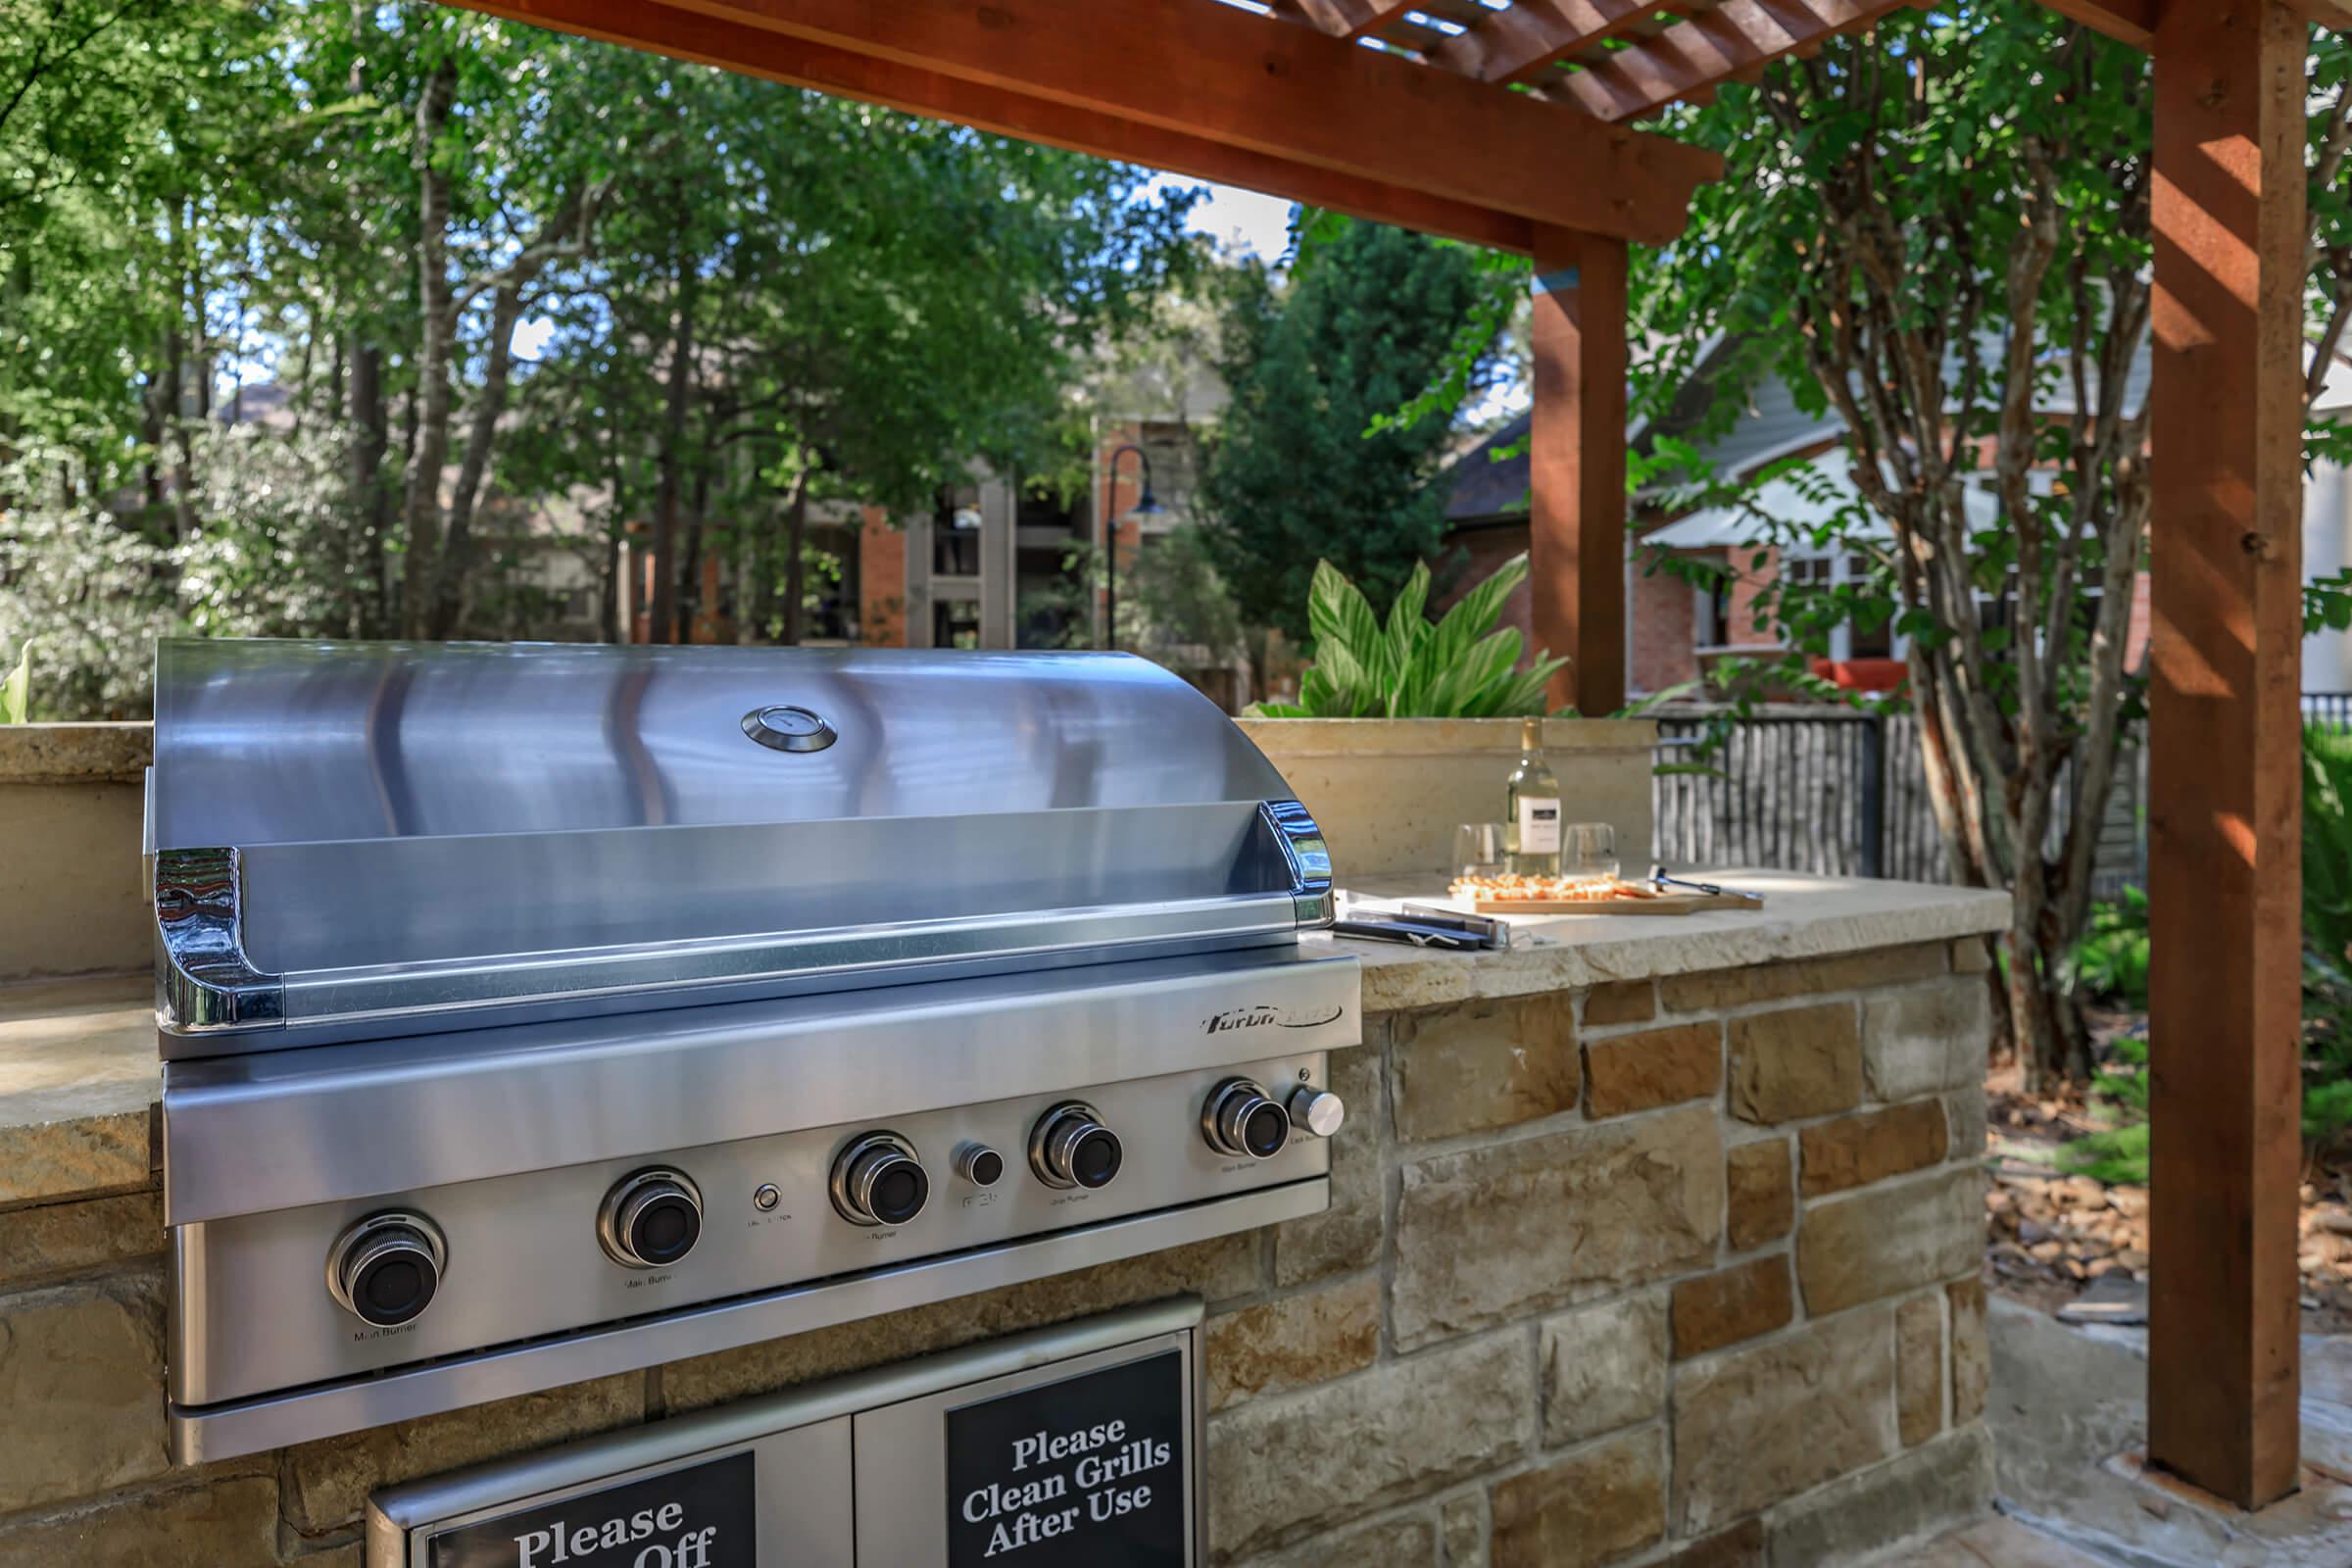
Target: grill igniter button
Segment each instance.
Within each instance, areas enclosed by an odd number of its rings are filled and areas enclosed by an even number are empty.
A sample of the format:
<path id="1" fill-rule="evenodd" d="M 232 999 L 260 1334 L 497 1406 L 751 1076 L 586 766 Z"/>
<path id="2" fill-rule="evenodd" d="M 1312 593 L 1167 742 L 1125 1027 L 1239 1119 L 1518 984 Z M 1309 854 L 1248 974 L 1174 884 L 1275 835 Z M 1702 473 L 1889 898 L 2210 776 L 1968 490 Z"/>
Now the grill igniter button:
<path id="1" fill-rule="evenodd" d="M 913 1220 L 928 1202 L 930 1181 L 913 1148 L 896 1134 L 876 1131 L 857 1139 L 835 1159 L 830 1184 L 833 1202 L 844 1218 L 862 1226 L 899 1226 Z"/>
<path id="2" fill-rule="evenodd" d="M 1092 1106 L 1074 1101 L 1054 1107 L 1040 1118 L 1031 1135 L 1030 1161 L 1037 1176 L 1049 1186 L 1061 1189 L 1082 1188 L 1092 1190 L 1106 1187 L 1118 1174 L 1123 1162 L 1123 1148 L 1117 1135 L 1104 1126 Z"/>
<path id="3" fill-rule="evenodd" d="M 1250 1079 L 1225 1080 L 1209 1093 L 1202 1111 L 1202 1132 L 1209 1146 L 1219 1153 L 1260 1160 L 1272 1158 L 1286 1147 L 1292 1135 L 1292 1120 L 1284 1106 L 1272 1099 L 1262 1085 Z"/>
<path id="4" fill-rule="evenodd" d="M 664 1268 L 682 1260 L 696 1245 L 702 1228 L 703 1206 L 699 1188 L 682 1172 L 667 1168 L 652 1168 L 628 1175 L 608 1194 L 599 1211 L 598 1228 L 600 1242 L 612 1260 L 631 1269 Z"/>
<path id="5" fill-rule="evenodd" d="M 1303 1086 L 1292 1092 L 1286 1104 L 1292 1126 L 1300 1133 L 1319 1138 L 1330 1138 L 1342 1129 L 1346 1115 L 1346 1104 L 1337 1094 Z"/>
<path id="6" fill-rule="evenodd" d="M 1003 1155 L 990 1147 L 979 1144 L 967 1144 L 958 1149 L 954 1157 L 954 1167 L 957 1175 L 976 1187 L 984 1189 L 993 1188 L 1003 1177 L 1004 1166 Z"/>
<path id="7" fill-rule="evenodd" d="M 377 1327 L 396 1327 L 419 1317 L 434 1298 L 447 1258 L 446 1243 L 438 1227 L 421 1214 L 396 1211 L 368 1216 L 346 1229 L 330 1250 L 327 1268 L 328 1289 L 338 1303 L 364 1321 Z"/>

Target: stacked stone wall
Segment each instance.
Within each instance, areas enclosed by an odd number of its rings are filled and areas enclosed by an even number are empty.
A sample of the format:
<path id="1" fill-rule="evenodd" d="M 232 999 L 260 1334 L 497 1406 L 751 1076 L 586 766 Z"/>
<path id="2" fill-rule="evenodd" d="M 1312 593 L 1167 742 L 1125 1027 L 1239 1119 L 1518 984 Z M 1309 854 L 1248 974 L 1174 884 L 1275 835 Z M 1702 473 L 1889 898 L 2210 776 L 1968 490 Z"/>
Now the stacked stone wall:
<path id="1" fill-rule="evenodd" d="M 1206 1298 L 1209 1560 L 1257 1568 L 1579 1568 L 1602 1564 L 1815 1568 L 1916 1540 L 1982 1510 L 1989 1496 L 1982 1251 L 1983 1054 L 1989 1024 L 1983 945 L 1973 939 L 1378 1015 L 1333 1070 L 1351 1116 L 1333 1146 L 1333 1208 L 1291 1224 L 735 1351 L 189 1471 L 171 1467 L 164 1446 L 165 1240 L 152 1173 L 115 1159 L 0 1189 L 0 1563 L 357 1566 L 364 1500 L 380 1485 L 1180 1291 Z"/>

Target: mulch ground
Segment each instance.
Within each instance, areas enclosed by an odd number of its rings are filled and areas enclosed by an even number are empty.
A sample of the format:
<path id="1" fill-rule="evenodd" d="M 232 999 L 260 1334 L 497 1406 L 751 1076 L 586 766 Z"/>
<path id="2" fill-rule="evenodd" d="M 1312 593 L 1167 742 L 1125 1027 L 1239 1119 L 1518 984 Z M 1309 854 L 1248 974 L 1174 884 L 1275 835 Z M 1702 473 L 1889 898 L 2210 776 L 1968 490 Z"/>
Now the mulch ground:
<path id="1" fill-rule="evenodd" d="M 2058 1146 L 2113 1123 L 2107 1106 L 2080 1096 L 2036 1100 L 2021 1094 L 2015 1065 L 1997 1062 L 1986 1078 L 1991 1179 L 1987 1192 L 1989 1230 L 1985 1268 L 1986 1285 L 2048 1312 L 2078 1298 L 2103 1276 L 2119 1272 L 2144 1282 L 2148 1264 L 2148 1189 L 2138 1185 L 2106 1185 L 2088 1176 L 2064 1174 L 2052 1162 Z M 2306 1333 L 2352 1333 L 2352 1150 L 2334 1149 L 2309 1162 L 2302 1187 L 2300 1264 Z"/>

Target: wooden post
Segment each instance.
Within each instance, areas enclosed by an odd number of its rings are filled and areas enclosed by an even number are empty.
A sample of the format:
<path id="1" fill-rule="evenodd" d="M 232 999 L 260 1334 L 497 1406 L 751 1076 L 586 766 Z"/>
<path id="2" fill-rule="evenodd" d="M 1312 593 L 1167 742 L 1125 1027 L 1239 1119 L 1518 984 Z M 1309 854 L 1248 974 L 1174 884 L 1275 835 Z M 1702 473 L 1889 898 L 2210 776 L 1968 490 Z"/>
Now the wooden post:
<path id="1" fill-rule="evenodd" d="M 1532 334 L 1534 383 L 1530 445 L 1532 618 L 1535 644 L 1572 662 L 1553 682 L 1550 701 L 1590 716 L 1604 716 L 1625 705 L 1627 247 L 1625 241 L 1543 226 L 1537 228 Z"/>
<path id="2" fill-rule="evenodd" d="M 2161 8 L 2154 45 L 2153 669 L 2150 802 L 2152 1138 L 2149 1453 L 2155 1462 L 2238 1506 L 2256 1508 L 2292 1491 L 2299 1477 L 2298 1277 L 2300 842 L 2299 702 L 2305 24 L 2271 0 L 2175 0 Z"/>

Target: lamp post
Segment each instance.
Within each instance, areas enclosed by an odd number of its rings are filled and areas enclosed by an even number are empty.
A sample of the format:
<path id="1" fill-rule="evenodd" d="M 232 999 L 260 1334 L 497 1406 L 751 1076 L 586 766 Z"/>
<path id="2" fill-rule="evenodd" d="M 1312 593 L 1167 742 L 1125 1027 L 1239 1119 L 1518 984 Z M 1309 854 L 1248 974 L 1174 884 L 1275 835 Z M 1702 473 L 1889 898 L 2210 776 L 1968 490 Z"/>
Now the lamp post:
<path id="1" fill-rule="evenodd" d="M 1139 444 L 1127 442 L 1110 453 L 1105 496 L 1105 616 L 1104 647 L 1115 651 L 1117 645 L 1116 618 L 1116 551 L 1118 524 L 1127 518 L 1161 514 L 1166 509 L 1154 498 L 1148 452 Z M 1124 514 L 1116 513 L 1115 502 L 1119 460 L 1132 452 L 1140 467 L 1141 494 L 1137 505 Z"/>

